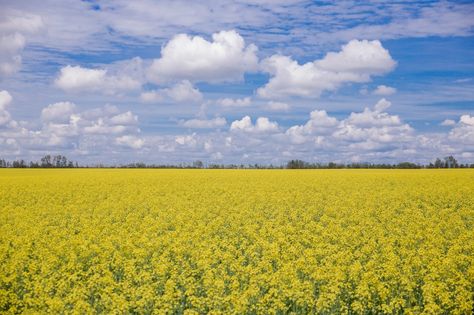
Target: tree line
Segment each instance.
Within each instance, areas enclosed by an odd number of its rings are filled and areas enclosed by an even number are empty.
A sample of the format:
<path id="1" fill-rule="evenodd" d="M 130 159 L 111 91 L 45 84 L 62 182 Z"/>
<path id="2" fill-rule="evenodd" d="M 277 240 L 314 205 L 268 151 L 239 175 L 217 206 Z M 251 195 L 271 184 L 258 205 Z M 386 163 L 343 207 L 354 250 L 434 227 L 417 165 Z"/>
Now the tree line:
<path id="1" fill-rule="evenodd" d="M 30 161 L 28 162 L 22 159 L 18 160 L 11 161 L 7 161 L 4 159 L 0 159 L 0 168 L 75 168 L 79 167 L 79 164 L 70 160 L 65 156 L 61 155 L 45 155 L 38 161 Z"/>
<path id="2" fill-rule="evenodd" d="M 38 161 L 32 161 L 28 162 L 22 159 L 11 161 L 7 161 L 4 159 L 0 159 L 0 168 L 168 168 L 191 169 L 288 169 L 410 169 L 433 168 L 474 168 L 474 163 L 459 163 L 453 156 L 449 156 L 442 159 L 438 158 L 435 161 L 428 164 L 418 164 L 410 162 L 403 162 L 394 164 L 384 163 L 374 163 L 362 162 L 345 164 L 332 162 L 326 163 L 313 163 L 297 159 L 291 160 L 284 164 L 279 165 L 267 164 L 223 164 L 213 163 L 207 164 L 199 160 L 190 163 L 168 164 L 147 164 L 142 162 L 114 165 L 97 164 L 93 165 L 81 165 L 73 161 L 62 155 L 45 155 Z"/>

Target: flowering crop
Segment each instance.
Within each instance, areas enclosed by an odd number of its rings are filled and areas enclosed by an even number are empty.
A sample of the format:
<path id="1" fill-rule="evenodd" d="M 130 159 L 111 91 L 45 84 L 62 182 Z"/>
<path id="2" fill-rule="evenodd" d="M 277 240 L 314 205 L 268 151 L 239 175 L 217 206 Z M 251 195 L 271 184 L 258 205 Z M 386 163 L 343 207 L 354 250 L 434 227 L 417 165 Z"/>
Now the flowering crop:
<path id="1" fill-rule="evenodd" d="M 298 313 L 330 314 L 334 313 L 395 314 L 469 314 L 473 311 L 474 277 L 474 172 L 469 170 L 104 170 L 0 170 L 0 313 L 59 313 L 222 314 Z"/>

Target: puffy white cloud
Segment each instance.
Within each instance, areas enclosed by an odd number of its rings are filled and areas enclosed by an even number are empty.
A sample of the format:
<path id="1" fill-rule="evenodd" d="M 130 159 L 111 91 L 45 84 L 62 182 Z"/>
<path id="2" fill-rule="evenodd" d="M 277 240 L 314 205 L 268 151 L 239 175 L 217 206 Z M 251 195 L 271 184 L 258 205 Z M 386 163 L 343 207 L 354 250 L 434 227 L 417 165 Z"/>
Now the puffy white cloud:
<path id="1" fill-rule="evenodd" d="M 176 136 L 175 138 L 175 142 L 180 145 L 184 146 L 188 146 L 193 147 L 197 144 L 197 140 L 196 133 L 191 134 L 193 135 L 184 135 Z"/>
<path id="2" fill-rule="evenodd" d="M 146 142 L 142 139 L 132 135 L 123 135 L 125 136 L 117 137 L 115 141 L 118 145 L 125 146 L 135 149 L 139 149 L 143 147 L 145 143 Z"/>
<path id="3" fill-rule="evenodd" d="M 11 103 L 13 98 L 12 98 L 11 94 L 7 91 L 6 90 L 2 90 L 1 92 L 0 90 L 0 110 L 5 110 L 7 106 Z"/>
<path id="4" fill-rule="evenodd" d="M 229 98 L 222 98 L 217 100 L 216 103 L 221 106 L 226 107 L 247 107 L 251 105 L 251 98 L 249 97 L 246 97 L 242 98 L 235 99 Z"/>
<path id="5" fill-rule="evenodd" d="M 243 72 L 256 70 L 258 62 L 256 54 L 257 49 L 255 45 L 251 44 L 246 46 L 244 39 L 235 30 L 230 30 L 212 34 L 212 41 L 209 41 L 199 36 L 190 36 L 186 34 L 179 34 L 172 38 L 161 50 L 161 58 L 154 60 L 149 70 L 149 78 L 152 82 L 159 83 L 171 81 L 182 80 L 216 82 L 241 81 L 243 78 Z"/>
<path id="6" fill-rule="evenodd" d="M 396 93 L 397 91 L 395 88 L 383 85 L 379 85 L 372 93 L 372 94 L 382 96 L 388 96 Z"/>
<path id="7" fill-rule="evenodd" d="M 279 128 L 277 123 L 271 121 L 266 117 L 258 117 L 254 126 L 251 119 L 249 116 L 245 116 L 240 120 L 236 120 L 232 123 L 230 127 L 230 131 L 241 131 L 255 133 L 259 133 L 276 132 Z"/>
<path id="8" fill-rule="evenodd" d="M 163 101 L 164 99 L 163 95 L 158 91 L 156 90 L 153 90 L 149 91 L 145 91 L 140 94 L 140 98 L 142 102 L 147 103 L 155 103 Z"/>
<path id="9" fill-rule="evenodd" d="M 107 69 L 94 69 L 84 68 L 80 66 L 72 66 L 68 65 L 68 66 L 61 68 L 58 76 L 55 81 L 56 86 L 66 91 L 96 91 L 103 92 L 107 94 L 113 94 L 133 90 L 138 90 L 141 86 L 141 82 L 138 80 L 127 75 L 109 75 Z"/>
<path id="10" fill-rule="evenodd" d="M 72 66 L 68 65 L 68 66 L 61 68 L 59 76 L 55 81 L 55 84 L 59 87 L 64 90 L 74 90 L 91 89 L 95 90 L 99 89 L 105 80 L 107 70 L 97 69 L 91 69 L 83 68 L 79 66 Z"/>
<path id="11" fill-rule="evenodd" d="M 310 136 L 318 134 L 322 135 L 326 134 L 335 130 L 335 128 L 339 123 L 337 119 L 328 115 L 326 111 L 322 110 L 315 110 L 310 113 L 310 120 L 306 124 L 293 126 L 287 129 L 286 134 L 290 139 L 292 143 L 300 144 L 309 141 Z"/>
<path id="12" fill-rule="evenodd" d="M 296 61 L 286 56 L 278 55 L 274 55 L 262 61 L 262 69 L 266 72 L 270 73 L 271 77 L 267 84 L 257 90 L 258 95 L 264 98 L 280 98 L 292 95 L 306 97 L 319 97 L 323 91 L 334 91 L 343 84 L 353 82 L 358 83 L 370 81 L 371 77 L 375 75 L 380 75 L 390 71 L 395 67 L 396 63 L 391 57 L 389 53 L 382 45 L 379 41 L 356 40 L 352 40 L 342 47 L 340 52 L 330 52 L 322 59 L 311 62 L 301 65 Z"/>
<path id="13" fill-rule="evenodd" d="M 149 103 L 155 103 L 164 101 L 185 102 L 192 102 L 192 103 L 201 101 L 203 97 L 202 93 L 198 89 L 193 86 L 191 82 L 187 80 L 182 81 L 177 83 L 168 88 L 161 89 L 142 92 L 140 96 L 142 102 Z"/>
<path id="14" fill-rule="evenodd" d="M 457 143 L 463 146 L 469 145 L 470 151 L 474 152 L 474 114 L 473 116 L 466 114 L 460 117 L 459 121 L 451 130 L 448 137 L 451 142 Z"/>
<path id="15" fill-rule="evenodd" d="M 474 126 L 474 116 L 472 116 L 465 114 L 467 115 L 462 115 L 460 118 L 460 123 L 465 125 Z"/>
<path id="16" fill-rule="evenodd" d="M 138 119 L 136 115 L 134 115 L 131 111 L 127 111 L 127 112 L 122 113 L 114 116 L 110 118 L 110 123 L 112 123 L 114 125 L 133 125 L 138 123 Z"/>
<path id="17" fill-rule="evenodd" d="M 5 76 L 12 75 L 20 69 L 22 62 L 21 54 L 26 44 L 26 36 L 38 32 L 43 26 L 43 22 L 40 16 L 26 13 L 21 11 L 2 8 L 2 12 L 0 14 L 0 77 Z"/>
<path id="18" fill-rule="evenodd" d="M 267 103 L 265 107 L 267 110 L 274 111 L 286 112 L 289 111 L 290 107 L 287 103 L 271 101 Z"/>
<path id="19" fill-rule="evenodd" d="M 387 109 L 391 106 L 390 102 L 384 99 L 380 99 L 375 105 L 373 110 L 365 108 L 363 112 L 357 113 L 352 112 L 346 120 L 347 123 L 351 125 L 364 127 L 369 126 L 394 126 L 402 124 L 400 118 L 396 115 L 390 115 L 382 111 Z"/>
<path id="20" fill-rule="evenodd" d="M 380 112 L 384 111 L 390 107 L 392 103 L 384 98 L 382 98 L 375 104 L 374 109 L 376 112 Z"/>
<path id="21" fill-rule="evenodd" d="M 1 91 L 0 92 L 0 127 L 5 125 L 10 122 L 11 122 L 11 116 L 9 112 L 6 109 L 12 101 L 12 97 L 8 91 L 4 90 L 3 90 Z"/>
<path id="22" fill-rule="evenodd" d="M 451 119 L 447 119 L 445 120 L 439 124 L 442 126 L 453 126 L 457 123 L 453 120 Z"/>
<path id="23" fill-rule="evenodd" d="M 213 119 L 191 119 L 186 121 L 182 121 L 181 124 L 183 127 L 192 128 L 213 128 L 222 127 L 226 125 L 227 123 L 226 119 L 221 117 L 217 117 Z"/>
<path id="24" fill-rule="evenodd" d="M 184 80 L 174 85 L 170 88 L 164 89 L 164 93 L 174 100 L 178 102 L 193 102 L 200 101 L 203 97 L 201 93 L 198 89 L 193 87 L 192 83 L 187 80 Z"/>
<path id="25" fill-rule="evenodd" d="M 68 102 L 61 102 L 47 105 L 41 112 L 39 123 L 33 122 L 17 122 L 10 119 L 0 129 L 0 148 L 6 156 L 42 155 L 46 152 L 77 155 L 89 154 L 93 152 L 120 152 L 119 147 L 132 147 L 136 149 L 144 149 L 144 143 L 139 140 L 138 135 L 140 131 L 137 127 L 137 117 L 130 112 L 121 112 L 117 107 L 109 105 L 99 108 L 84 111 L 80 111 L 75 104 Z"/>
<path id="26" fill-rule="evenodd" d="M 70 121 L 70 115 L 74 112 L 75 108 L 75 104 L 68 102 L 59 102 L 57 103 L 51 104 L 42 110 L 41 115 L 41 119 L 46 122 L 66 123 Z"/>

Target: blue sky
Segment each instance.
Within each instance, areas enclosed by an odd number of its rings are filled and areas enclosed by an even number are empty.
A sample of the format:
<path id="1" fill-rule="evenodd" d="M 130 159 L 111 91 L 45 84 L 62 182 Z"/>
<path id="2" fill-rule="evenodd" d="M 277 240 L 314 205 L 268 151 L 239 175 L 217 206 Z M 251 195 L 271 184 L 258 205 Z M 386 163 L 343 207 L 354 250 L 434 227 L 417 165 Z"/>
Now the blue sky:
<path id="1" fill-rule="evenodd" d="M 0 1 L 0 158 L 35 160 L 45 154 L 63 154 L 82 163 L 125 163 L 135 161 L 154 163 L 188 162 L 199 159 L 211 163 L 281 163 L 294 158 L 323 162 L 391 162 L 410 161 L 426 163 L 443 156 L 453 155 L 462 162 L 474 162 L 474 5 L 468 1 L 394 1 L 355 2 L 237 0 L 188 2 L 184 1 Z"/>

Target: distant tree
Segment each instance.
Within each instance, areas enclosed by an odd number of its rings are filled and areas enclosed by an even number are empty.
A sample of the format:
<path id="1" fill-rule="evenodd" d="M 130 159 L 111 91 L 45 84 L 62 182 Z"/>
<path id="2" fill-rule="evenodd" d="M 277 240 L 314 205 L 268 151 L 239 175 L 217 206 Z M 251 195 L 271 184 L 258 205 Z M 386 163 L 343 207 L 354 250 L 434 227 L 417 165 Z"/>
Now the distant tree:
<path id="1" fill-rule="evenodd" d="M 419 166 L 417 164 L 409 162 L 402 162 L 397 165 L 397 168 L 406 169 L 412 169 L 419 168 Z"/>
<path id="2" fill-rule="evenodd" d="M 303 169 L 307 167 L 307 162 L 300 160 L 296 159 L 298 160 L 290 160 L 287 164 L 286 168 L 291 169 Z"/>
<path id="3" fill-rule="evenodd" d="M 41 158 L 41 167 L 45 168 L 49 168 L 53 166 L 52 164 L 51 157 L 50 155 L 45 155 L 45 156 Z"/>
<path id="4" fill-rule="evenodd" d="M 457 160 L 452 156 L 447 156 L 449 157 L 445 157 L 445 167 L 448 168 L 457 168 L 458 166 Z"/>
<path id="5" fill-rule="evenodd" d="M 193 162 L 193 168 L 203 168 L 204 166 L 203 162 L 199 160 L 197 160 Z"/>
<path id="6" fill-rule="evenodd" d="M 12 167 L 15 168 L 26 168 L 27 166 L 26 162 L 22 159 L 20 160 L 16 160 L 12 162 Z"/>
<path id="7" fill-rule="evenodd" d="M 435 161 L 434 166 L 434 168 L 444 168 L 444 164 L 438 157 Z"/>

